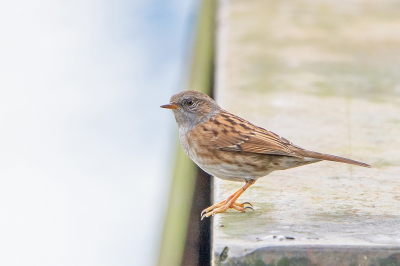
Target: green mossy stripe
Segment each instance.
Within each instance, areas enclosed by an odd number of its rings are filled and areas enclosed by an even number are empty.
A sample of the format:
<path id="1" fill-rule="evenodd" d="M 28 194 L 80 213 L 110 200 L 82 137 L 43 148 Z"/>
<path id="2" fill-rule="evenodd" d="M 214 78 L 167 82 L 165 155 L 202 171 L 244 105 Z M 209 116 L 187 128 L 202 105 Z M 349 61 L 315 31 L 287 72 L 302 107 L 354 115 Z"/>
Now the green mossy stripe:
<path id="1" fill-rule="evenodd" d="M 177 149 L 176 163 L 168 207 L 168 211 L 164 228 L 158 264 L 164 266 L 170 266 L 180 265 L 184 250 L 189 218 L 197 171 L 195 164 L 190 160 L 179 145 Z M 210 94 L 212 89 L 212 84 L 214 49 L 214 36 L 215 0 L 203 0 L 199 17 L 193 56 L 191 63 L 191 69 L 188 89 L 195 90 Z"/>

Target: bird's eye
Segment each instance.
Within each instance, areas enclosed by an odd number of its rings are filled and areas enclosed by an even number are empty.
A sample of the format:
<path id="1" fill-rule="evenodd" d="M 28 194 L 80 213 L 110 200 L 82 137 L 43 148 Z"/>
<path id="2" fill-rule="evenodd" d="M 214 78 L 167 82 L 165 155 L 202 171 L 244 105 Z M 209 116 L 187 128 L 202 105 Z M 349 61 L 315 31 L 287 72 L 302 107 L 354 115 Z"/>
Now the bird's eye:
<path id="1" fill-rule="evenodd" d="M 191 100 L 187 100 L 186 103 L 186 105 L 191 106 L 192 106 L 194 102 Z"/>

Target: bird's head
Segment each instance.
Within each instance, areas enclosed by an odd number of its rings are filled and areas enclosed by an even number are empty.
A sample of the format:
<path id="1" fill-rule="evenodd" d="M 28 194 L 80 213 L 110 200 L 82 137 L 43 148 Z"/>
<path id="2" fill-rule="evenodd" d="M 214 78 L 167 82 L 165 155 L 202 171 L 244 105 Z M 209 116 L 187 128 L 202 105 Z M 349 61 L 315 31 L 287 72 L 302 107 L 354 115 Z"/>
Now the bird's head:
<path id="1" fill-rule="evenodd" d="M 190 130 L 192 128 L 198 124 L 207 120 L 220 111 L 221 109 L 214 100 L 207 95 L 203 93 L 196 91 L 183 91 L 172 96 L 169 104 L 163 105 L 160 107 L 164 108 L 171 109 L 175 116 L 176 121 L 179 127 L 183 126 Z"/>

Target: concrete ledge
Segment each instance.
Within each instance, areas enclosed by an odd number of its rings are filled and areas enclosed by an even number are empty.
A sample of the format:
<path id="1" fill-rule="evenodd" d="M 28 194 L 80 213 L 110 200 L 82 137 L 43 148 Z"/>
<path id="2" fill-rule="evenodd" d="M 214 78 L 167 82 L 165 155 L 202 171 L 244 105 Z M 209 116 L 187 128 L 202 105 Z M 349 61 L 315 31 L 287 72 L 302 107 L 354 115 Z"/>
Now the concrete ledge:
<path id="1" fill-rule="evenodd" d="M 241 213 L 232 211 L 216 215 L 213 220 L 213 265 L 389 265 L 382 262 L 394 260 L 399 266 L 400 230 L 400 42 L 400 6 L 394 1 L 331 1 L 303 0 L 294 2 L 253 0 L 249 1 L 220 1 L 218 16 L 216 98 L 221 107 L 290 140 L 297 145 L 312 150 L 360 160 L 373 165 L 371 169 L 330 162 L 324 162 L 271 174 L 259 180 L 242 195 L 239 201 L 250 201 L 254 206 L 254 212 Z M 243 184 L 215 179 L 214 202 L 221 201 Z M 292 259 L 304 258 L 306 263 L 289 264 Z"/>

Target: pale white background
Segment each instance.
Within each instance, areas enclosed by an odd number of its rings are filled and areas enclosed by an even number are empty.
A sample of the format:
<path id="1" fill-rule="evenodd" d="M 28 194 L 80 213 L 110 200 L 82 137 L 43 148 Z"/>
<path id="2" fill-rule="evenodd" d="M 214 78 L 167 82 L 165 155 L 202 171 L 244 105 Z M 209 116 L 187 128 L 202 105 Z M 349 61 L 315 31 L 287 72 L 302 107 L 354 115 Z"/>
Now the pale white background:
<path id="1" fill-rule="evenodd" d="M 43 0 L 23 1 L 0 1 L 0 265 L 152 265 L 156 263 L 158 248 L 170 185 L 172 169 L 175 127 L 172 114 L 158 107 L 168 102 L 171 95 L 183 88 L 198 2 L 193 0 L 153 1 L 137 1 Z"/>

